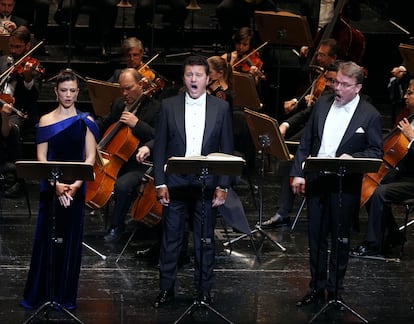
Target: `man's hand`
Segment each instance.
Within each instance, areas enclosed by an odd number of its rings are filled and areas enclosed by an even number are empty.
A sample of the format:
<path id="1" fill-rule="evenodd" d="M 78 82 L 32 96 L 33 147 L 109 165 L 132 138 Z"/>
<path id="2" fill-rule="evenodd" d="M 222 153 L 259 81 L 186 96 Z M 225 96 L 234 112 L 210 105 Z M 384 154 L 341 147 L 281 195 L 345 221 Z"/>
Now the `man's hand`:
<path id="1" fill-rule="evenodd" d="M 289 113 L 290 112 L 295 108 L 297 104 L 297 100 L 293 99 L 291 100 L 285 101 L 284 103 L 284 107 L 285 113 Z"/>
<path id="2" fill-rule="evenodd" d="M 119 121 L 125 124 L 131 128 L 135 127 L 138 121 L 138 117 L 132 113 L 127 111 L 123 111 Z"/>
<path id="3" fill-rule="evenodd" d="M 414 140 L 414 131 L 411 126 L 410 123 L 406 117 L 399 122 L 397 126 L 398 128 L 409 141 L 410 141 Z"/>
<path id="4" fill-rule="evenodd" d="M 303 195 L 305 194 L 305 179 L 301 177 L 294 177 L 291 184 L 291 187 L 294 194 Z"/>
<path id="5" fill-rule="evenodd" d="M 143 146 L 139 148 L 137 153 L 136 156 L 136 161 L 139 163 L 141 163 L 147 159 L 147 158 L 150 154 L 150 150 L 148 146 Z"/>
<path id="6" fill-rule="evenodd" d="M 162 205 L 164 206 L 168 206 L 170 201 L 169 192 L 167 187 L 162 187 L 157 189 L 156 190 L 157 198 Z"/>
<path id="7" fill-rule="evenodd" d="M 221 189 L 216 189 L 214 193 L 213 199 L 212 202 L 212 207 L 217 207 L 224 204 L 227 196 L 227 192 Z"/>

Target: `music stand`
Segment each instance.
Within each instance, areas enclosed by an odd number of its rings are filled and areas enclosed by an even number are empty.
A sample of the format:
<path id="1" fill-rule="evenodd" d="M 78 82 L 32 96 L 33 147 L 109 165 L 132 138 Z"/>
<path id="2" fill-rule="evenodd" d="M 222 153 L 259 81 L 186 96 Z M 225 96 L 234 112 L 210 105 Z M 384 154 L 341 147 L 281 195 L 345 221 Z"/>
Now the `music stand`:
<path id="1" fill-rule="evenodd" d="M 95 116 L 105 116 L 109 114 L 111 105 L 114 100 L 115 99 L 121 96 L 121 92 L 119 83 L 115 83 L 104 81 L 94 79 L 86 77 L 86 83 L 89 95 L 92 105 Z"/>
<path id="2" fill-rule="evenodd" d="M 233 71 L 233 84 L 235 96 L 233 102 L 233 107 L 246 107 L 253 110 L 260 110 L 262 107 L 257 90 L 257 88 L 253 76 L 249 73 L 244 73 Z"/>
<path id="3" fill-rule="evenodd" d="M 52 180 L 52 185 L 54 189 L 58 180 L 71 180 L 75 179 L 89 181 L 93 181 L 94 177 L 93 170 L 93 165 L 81 162 L 56 162 L 24 161 L 16 161 L 16 169 L 17 175 L 21 178 L 27 178 L 37 180 L 44 180 L 48 179 Z M 49 290 L 49 301 L 47 301 L 36 310 L 24 323 L 30 323 L 40 312 L 44 311 L 44 315 L 48 313 L 48 309 L 53 310 L 59 309 L 78 323 L 82 323 L 75 315 L 54 300 L 55 273 L 54 260 L 54 250 L 53 246 L 58 243 L 62 239 L 56 237 L 56 217 L 55 213 L 56 209 L 56 197 L 54 195 L 52 205 L 52 219 L 51 232 L 48 238 L 48 242 L 50 251 L 49 256 L 49 262 L 48 269 L 50 269 L 48 286 Z"/>
<path id="4" fill-rule="evenodd" d="M 292 157 L 280 133 L 277 121 L 273 118 L 261 113 L 259 113 L 249 109 L 245 109 L 244 111 L 249 131 L 256 148 L 256 150 L 261 152 L 261 166 L 260 170 L 261 180 L 259 186 L 259 221 L 252 233 L 259 232 L 263 238 L 259 250 L 260 250 L 263 245 L 265 237 L 285 252 L 287 250 L 280 243 L 274 240 L 262 229 L 263 211 L 263 190 L 265 175 L 265 161 L 264 157 L 265 153 L 274 156 L 280 160 L 285 161 L 290 161 Z M 230 241 L 231 244 L 247 236 L 244 234 Z"/>
<path id="5" fill-rule="evenodd" d="M 280 79 L 280 68 L 281 64 L 280 59 L 280 51 L 283 46 L 297 47 L 306 46 L 311 47 L 313 44 L 313 40 L 310 31 L 309 25 L 305 16 L 298 15 L 285 11 L 273 12 L 275 11 L 255 11 L 255 25 L 261 40 L 266 41 L 279 47 L 279 55 L 277 55 L 276 92 L 276 107 L 279 107 Z"/>
<path id="6" fill-rule="evenodd" d="M 1 34 L 0 37 L 0 51 L 1 55 L 6 55 L 10 53 L 9 46 L 9 41 L 10 35 L 5 35 Z"/>
<path id="7" fill-rule="evenodd" d="M 404 64 L 406 67 L 410 75 L 414 75 L 414 47 L 413 45 L 405 44 L 401 43 L 399 46 L 399 51 L 403 59 Z"/>
<path id="8" fill-rule="evenodd" d="M 194 174 L 200 176 L 202 183 L 201 191 L 202 201 L 200 240 L 199 283 L 199 287 L 201 287 L 202 281 L 203 252 L 205 239 L 202 237 L 204 232 L 205 208 L 205 199 L 206 177 L 208 174 L 221 175 L 236 176 L 241 174 L 245 163 L 243 159 L 237 156 L 219 153 L 213 153 L 207 156 L 195 157 L 173 157 L 168 160 L 166 167 L 166 173 L 175 174 Z M 193 314 L 193 307 L 206 307 L 213 312 L 219 317 L 228 323 L 233 323 L 207 303 L 202 300 L 198 295 L 194 301 L 182 314 L 174 323 L 178 323 L 183 319 L 186 314 Z"/>
<path id="9" fill-rule="evenodd" d="M 358 174 L 377 172 L 382 162 L 382 159 L 368 158 L 353 158 L 349 159 L 335 158 L 324 158 L 312 157 L 305 160 L 304 173 L 315 172 L 329 172 L 338 176 L 338 208 L 342 208 L 342 181 L 344 176 L 349 173 Z M 338 236 L 336 242 L 336 277 L 334 298 L 324 305 L 321 310 L 313 316 L 309 323 L 312 323 L 318 316 L 326 311 L 330 306 L 342 306 L 365 323 L 369 323 L 366 319 L 338 298 L 338 272 L 339 242 L 345 239 L 340 237 L 341 220 L 338 220 L 337 230 Z"/>

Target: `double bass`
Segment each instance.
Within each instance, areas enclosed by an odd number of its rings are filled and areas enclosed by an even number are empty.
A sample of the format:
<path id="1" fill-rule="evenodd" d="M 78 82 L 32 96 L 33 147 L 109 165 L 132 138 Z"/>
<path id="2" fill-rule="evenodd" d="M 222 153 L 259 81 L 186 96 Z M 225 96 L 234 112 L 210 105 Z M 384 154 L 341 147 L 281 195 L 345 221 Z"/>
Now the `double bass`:
<path id="1" fill-rule="evenodd" d="M 347 0 L 339 0 L 335 7 L 334 13 L 331 22 L 318 31 L 314 39 L 315 49 L 317 48 L 320 42 L 328 38 L 332 38 L 336 40 L 344 59 L 356 62 L 354 63 L 360 64 L 365 51 L 365 37 L 359 30 L 353 27 L 346 21 L 342 15 L 343 9 Z M 317 54 L 316 49 L 311 57 L 310 65 L 314 62 Z"/>
<path id="2" fill-rule="evenodd" d="M 408 151 L 408 147 L 409 141 L 399 129 L 396 126 L 384 139 L 384 146 L 383 144 L 384 152 L 383 161 L 377 173 L 370 173 L 364 174 L 362 182 L 360 202 L 360 206 L 362 206 L 367 202 L 388 172 L 396 167 L 399 162 L 405 157 Z M 407 118 L 410 123 L 414 119 L 414 114 Z"/>

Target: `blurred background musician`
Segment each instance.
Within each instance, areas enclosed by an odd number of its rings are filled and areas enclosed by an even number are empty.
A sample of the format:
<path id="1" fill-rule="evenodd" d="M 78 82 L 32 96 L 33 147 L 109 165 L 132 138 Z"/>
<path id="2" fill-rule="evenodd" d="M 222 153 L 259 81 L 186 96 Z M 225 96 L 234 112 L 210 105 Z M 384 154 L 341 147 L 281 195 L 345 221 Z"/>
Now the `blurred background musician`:
<path id="1" fill-rule="evenodd" d="M 21 17 L 15 15 L 14 9 L 16 4 L 16 0 L 0 0 L 0 34 L 9 34 L 19 26 L 23 25 L 27 27 L 28 23 L 27 21 Z"/>
<path id="2" fill-rule="evenodd" d="M 28 118 L 24 118 L 14 113 L 10 118 L 12 124 L 16 125 L 19 131 L 19 137 L 23 136 L 26 131 L 33 130 L 35 125 L 39 119 L 39 113 L 37 103 L 43 80 L 44 71 L 38 60 L 26 55 L 32 49 L 30 30 L 25 26 L 20 26 L 11 33 L 9 40 L 9 55 L 4 55 L 0 57 L 0 73 L 5 74 L 0 82 L 2 95 L 8 100 L 12 101 L 14 106 L 22 110 L 26 113 Z M 13 66 L 22 58 L 24 58 L 20 64 Z"/>
<path id="3" fill-rule="evenodd" d="M 229 47 L 233 45 L 229 41 L 236 30 L 246 26 L 253 28 L 254 26 L 253 19 L 255 10 L 266 11 L 278 11 L 277 4 L 277 0 L 223 0 L 216 6 L 216 14 L 219 24 L 223 44 Z"/>

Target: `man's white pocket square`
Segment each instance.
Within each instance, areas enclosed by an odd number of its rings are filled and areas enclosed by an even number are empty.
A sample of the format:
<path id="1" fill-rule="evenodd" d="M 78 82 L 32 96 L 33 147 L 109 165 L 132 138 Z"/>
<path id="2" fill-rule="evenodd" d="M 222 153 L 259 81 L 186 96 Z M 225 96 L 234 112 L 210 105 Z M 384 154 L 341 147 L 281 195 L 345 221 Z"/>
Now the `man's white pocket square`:
<path id="1" fill-rule="evenodd" d="M 355 133 L 357 133 L 361 134 L 365 133 L 364 129 L 361 127 L 359 127 L 356 131 Z"/>

